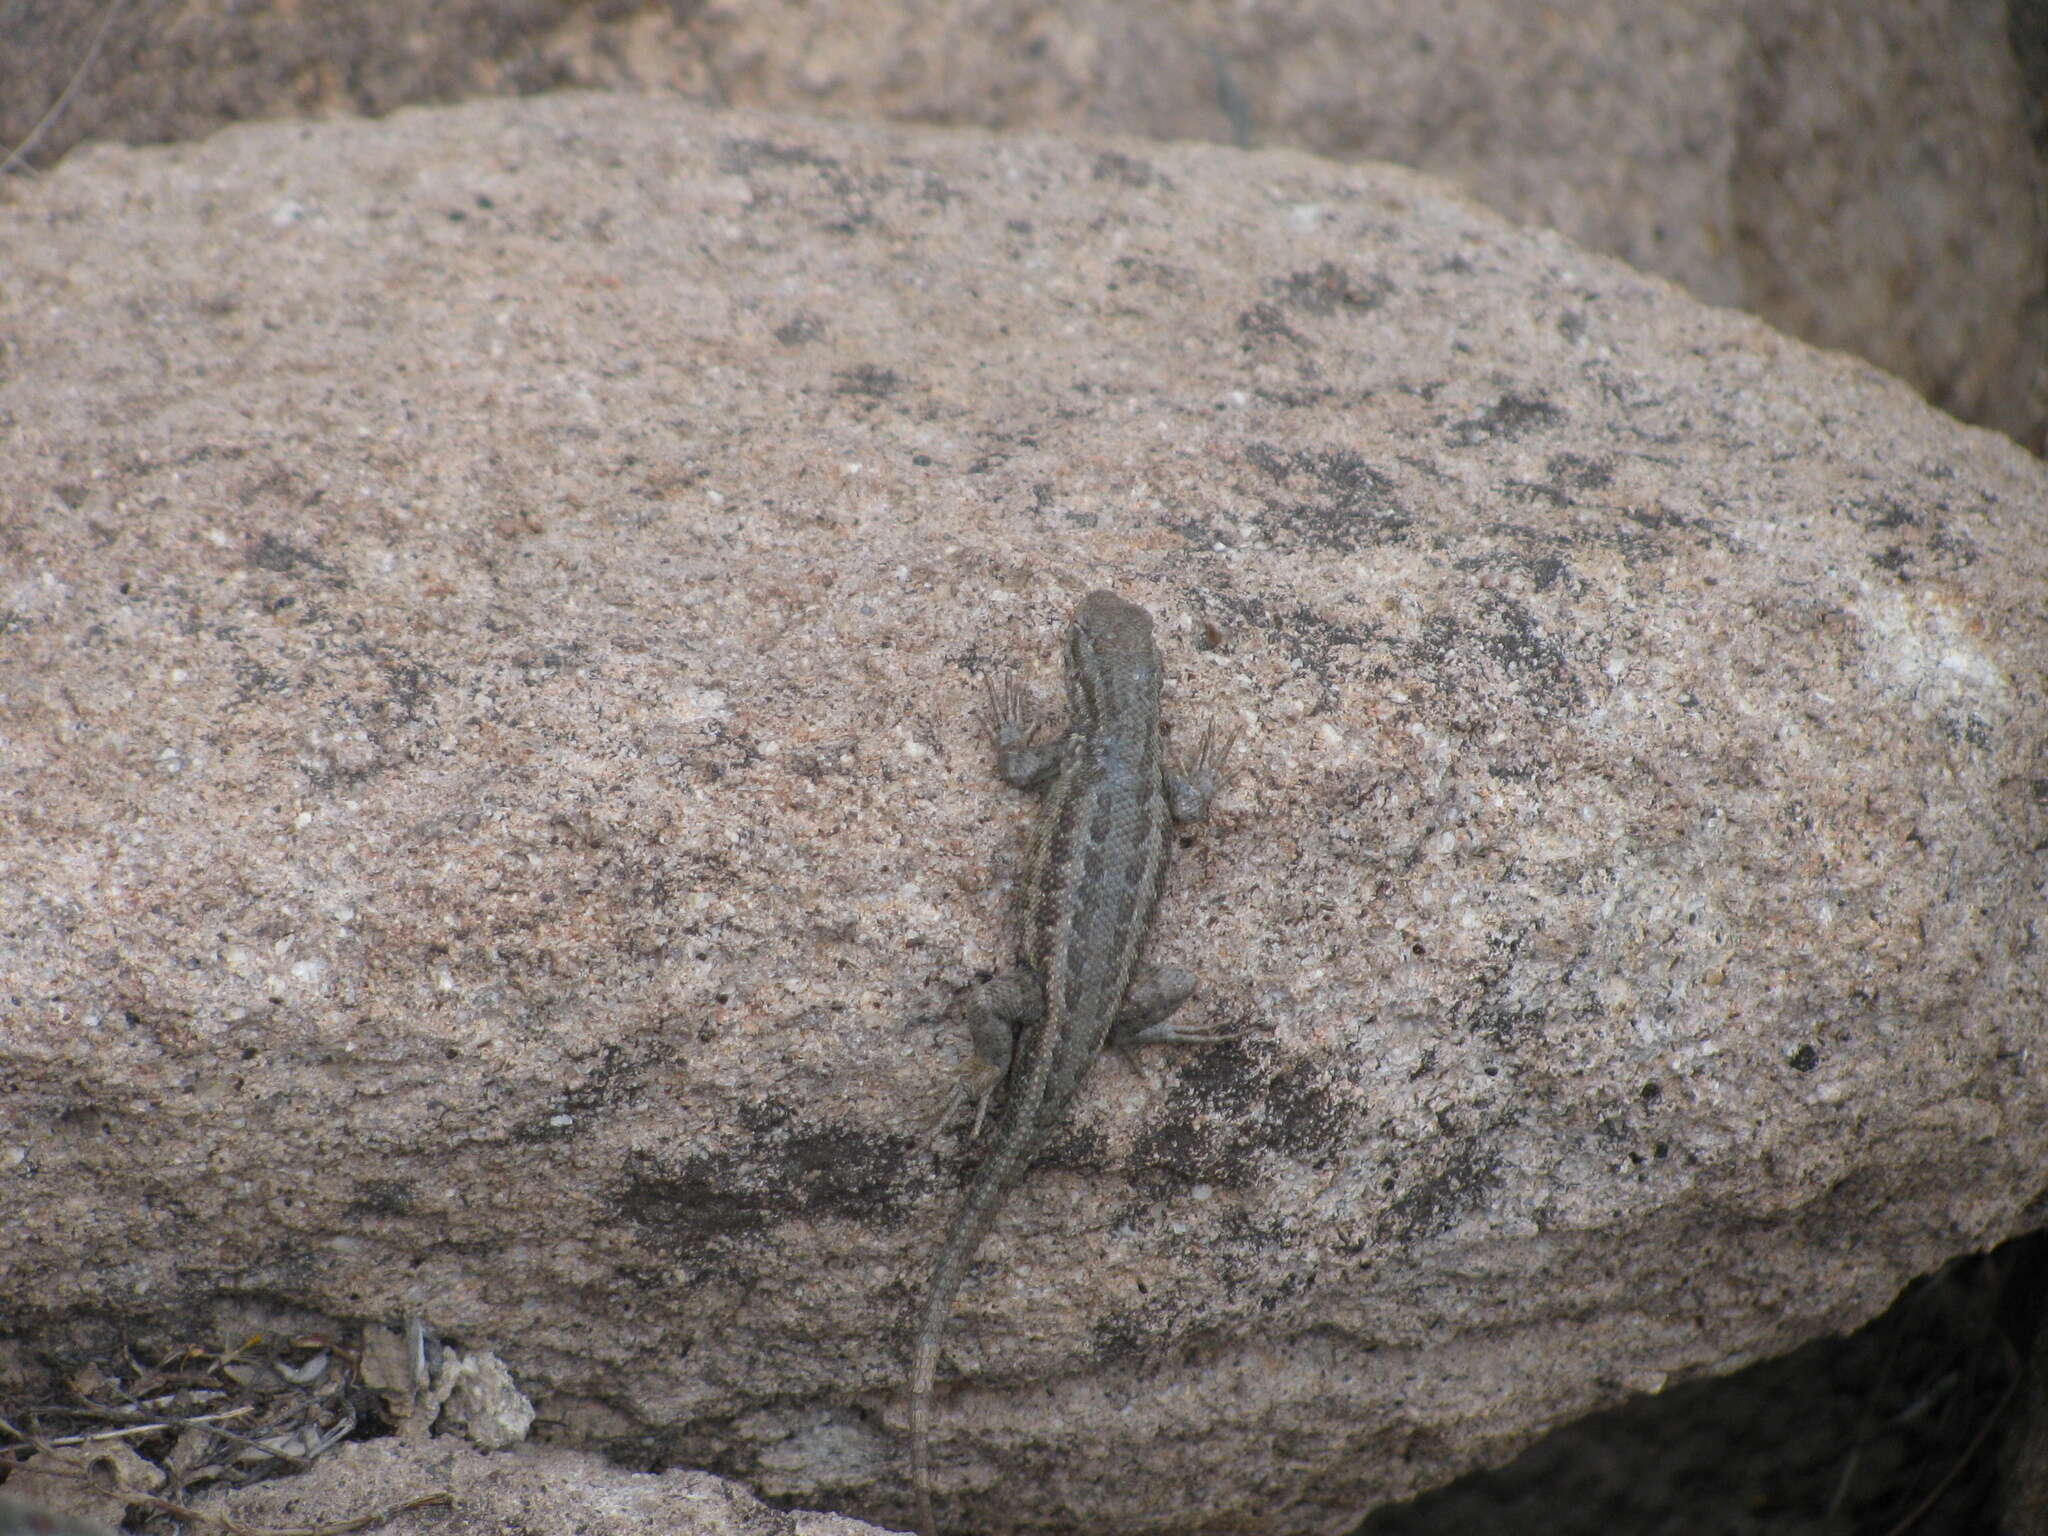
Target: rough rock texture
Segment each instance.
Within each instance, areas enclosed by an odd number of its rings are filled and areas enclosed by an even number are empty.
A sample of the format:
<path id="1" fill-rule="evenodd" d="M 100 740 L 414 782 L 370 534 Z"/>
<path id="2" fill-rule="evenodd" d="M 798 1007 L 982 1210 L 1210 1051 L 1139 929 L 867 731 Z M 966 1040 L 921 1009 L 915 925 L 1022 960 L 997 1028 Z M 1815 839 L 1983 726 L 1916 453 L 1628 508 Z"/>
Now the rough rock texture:
<path id="1" fill-rule="evenodd" d="M 1647 7 L 1633 0 L 1574 0 L 1562 5 L 1314 0 L 845 0 L 825 6 L 774 0 L 556 5 L 528 0 L 358 0 L 340 26 L 334 8 L 275 3 L 122 5 L 120 0 L 0 0 L 0 143 L 26 140 L 75 72 L 79 84 L 30 150 L 34 165 L 84 137 L 181 138 L 252 116 L 357 110 L 575 83 L 678 91 L 702 102 L 916 121 L 1301 147 L 1344 157 L 1394 160 L 1450 178 L 1516 219 L 1544 224 L 1823 345 L 1848 347 L 1900 373 L 1942 407 L 2045 451 L 2048 422 L 2048 37 L 2039 7 L 1998 0 L 1732 0 Z"/>
<path id="2" fill-rule="evenodd" d="M 309 1473 L 206 1499 L 206 1510 L 257 1529 L 324 1529 L 432 1492 L 446 1492 L 450 1503 L 402 1513 L 373 1527 L 380 1536 L 645 1536 L 875 1536 L 876 1528 L 848 1517 L 804 1511 L 786 1514 L 765 1507 L 743 1489 L 701 1472 L 674 1471 L 658 1477 L 624 1470 L 585 1453 L 529 1445 L 509 1453 L 487 1453 L 448 1439 L 419 1444 L 387 1439 L 341 1447 L 320 1460 Z"/>
<path id="3" fill-rule="evenodd" d="M 88 150 L 0 209 L 0 827 L 0 1283 L 17 1333 L 48 1347 L 191 1330 L 251 1302 L 387 1323 L 411 1314 L 505 1359 L 547 1423 L 645 1465 L 711 1465 L 787 1502 L 900 1518 L 902 1324 L 967 1159 L 924 1142 L 966 1049 L 953 1004 L 1001 954 L 999 908 L 1028 807 L 992 781 L 972 711 L 985 676 L 1015 664 L 1049 693 L 1059 625 L 1086 586 L 1114 584 L 1161 620 L 1173 721 L 1242 720 L 1241 781 L 1175 863 L 1156 953 L 1207 978 L 1196 1016 L 1247 1031 L 1236 1044 L 1108 1064 L 988 1245 L 953 1326 L 936 1446 L 943 1506 L 968 1530 L 1314 1531 L 1513 1451 L 1548 1425 L 1664 1381 L 1757 1358 L 1876 1313 L 1908 1276 L 2048 1217 L 2041 889 L 2048 836 L 2048 469 L 1876 374 L 1461 201 L 1426 178 L 1296 156 L 835 127 L 594 97 L 243 131 L 168 151 Z"/>

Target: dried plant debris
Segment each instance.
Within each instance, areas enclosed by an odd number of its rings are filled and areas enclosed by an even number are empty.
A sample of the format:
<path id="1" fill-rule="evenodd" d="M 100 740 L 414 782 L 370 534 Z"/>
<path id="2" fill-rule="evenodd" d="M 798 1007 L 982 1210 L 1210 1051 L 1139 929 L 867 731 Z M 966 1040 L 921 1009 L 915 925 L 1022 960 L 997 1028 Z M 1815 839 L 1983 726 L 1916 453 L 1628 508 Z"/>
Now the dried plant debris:
<path id="1" fill-rule="evenodd" d="M 485 1351 L 464 1353 L 445 1345 L 415 1319 L 402 1335 L 377 1327 L 365 1328 L 359 1368 L 363 1383 L 377 1393 L 384 1416 L 404 1433 L 415 1419 L 438 1434 L 461 1434 L 483 1450 L 503 1449 L 524 1440 L 536 1416 L 530 1401 L 519 1391 L 508 1368 L 495 1354 Z"/>
<path id="2" fill-rule="evenodd" d="M 150 1366 L 129 1354 L 121 1364 L 89 1363 L 71 1374 L 64 1399 L 33 1405 L 0 1422 L 0 1465 L 55 1472 L 45 1457 L 99 1453 L 118 1446 L 160 1474 L 158 1484 L 144 1487 L 125 1475 L 121 1487 L 178 1502 L 206 1483 L 240 1486 L 302 1468 L 354 1432 L 374 1405 L 358 1378 L 353 1356 L 331 1340 L 315 1336 L 281 1340 L 258 1337 L 225 1354 L 191 1345 Z"/>
<path id="3" fill-rule="evenodd" d="M 368 1328 L 359 1351 L 324 1336 L 254 1337 L 226 1353 L 192 1344 L 148 1365 L 129 1351 L 120 1363 L 94 1362 L 75 1369 L 61 1392 L 47 1401 L 10 1404 L 0 1418 L 0 1536 L 90 1536 L 127 1521 L 126 1529 L 154 1534 L 210 1528 L 256 1536 L 246 1528 L 187 1507 L 190 1495 L 203 1488 L 235 1488 L 304 1470 L 340 1442 L 391 1433 L 414 1420 L 500 1447 L 521 1440 L 534 1415 L 495 1355 L 459 1353 L 415 1321 L 404 1333 Z M 385 1508 L 331 1530 L 370 1528 L 398 1511 Z M 399 1508 L 447 1499 L 430 1493 Z"/>

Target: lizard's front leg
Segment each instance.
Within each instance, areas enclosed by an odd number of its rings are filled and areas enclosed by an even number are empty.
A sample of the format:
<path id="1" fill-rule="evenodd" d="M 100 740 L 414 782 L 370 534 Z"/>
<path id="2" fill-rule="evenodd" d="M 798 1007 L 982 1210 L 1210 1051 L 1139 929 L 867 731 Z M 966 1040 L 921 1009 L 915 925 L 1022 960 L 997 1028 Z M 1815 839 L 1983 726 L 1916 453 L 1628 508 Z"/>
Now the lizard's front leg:
<path id="1" fill-rule="evenodd" d="M 1028 691 L 1012 678 L 999 684 L 991 681 L 986 692 L 986 730 L 997 752 L 996 769 L 999 776 L 1015 787 L 1036 791 L 1045 789 L 1056 775 L 1064 748 L 1064 737 L 1038 744 L 1031 740 L 1036 733 L 1037 710 Z"/>

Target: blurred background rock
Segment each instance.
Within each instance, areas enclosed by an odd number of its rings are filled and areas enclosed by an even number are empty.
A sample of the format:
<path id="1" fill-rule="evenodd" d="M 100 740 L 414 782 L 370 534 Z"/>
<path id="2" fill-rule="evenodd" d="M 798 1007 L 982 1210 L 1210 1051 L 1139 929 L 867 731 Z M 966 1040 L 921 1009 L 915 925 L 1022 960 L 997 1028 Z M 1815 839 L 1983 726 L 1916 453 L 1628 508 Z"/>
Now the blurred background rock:
<path id="1" fill-rule="evenodd" d="M 786 0 L 367 0 L 313 7 L 271 0 L 0 0 L 0 136 L 15 168 L 45 167 L 80 142 L 183 140 L 247 118 L 390 111 L 411 104 L 576 87 L 673 92 L 702 102 L 925 123 L 1294 146 L 1341 159 L 1387 159 L 1441 175 L 1513 218 L 1544 224 L 1816 344 L 1852 351 L 1909 381 L 1937 406 L 2043 453 L 2048 444 L 2048 0 L 1723 0 L 1650 6 L 1607 0 L 1529 7 L 1506 0 L 854 0 L 825 5 Z"/>

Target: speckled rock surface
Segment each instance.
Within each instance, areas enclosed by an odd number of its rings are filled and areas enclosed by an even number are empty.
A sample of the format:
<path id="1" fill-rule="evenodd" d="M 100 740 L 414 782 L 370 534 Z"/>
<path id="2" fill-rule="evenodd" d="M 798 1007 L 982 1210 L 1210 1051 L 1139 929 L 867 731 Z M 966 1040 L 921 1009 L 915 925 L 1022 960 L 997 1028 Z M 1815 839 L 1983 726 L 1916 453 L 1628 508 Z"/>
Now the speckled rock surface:
<path id="1" fill-rule="evenodd" d="M 703 1473 L 678 1470 L 657 1477 L 616 1467 L 586 1453 L 536 1446 L 490 1454 L 448 1439 L 422 1443 L 389 1439 L 337 1448 L 304 1474 L 205 1499 L 207 1512 L 255 1529 L 324 1529 L 434 1493 L 447 1494 L 447 1502 L 397 1514 L 372 1527 L 383 1536 L 644 1536 L 875 1536 L 876 1527 L 851 1518 L 803 1510 L 787 1514 L 761 1505 L 742 1488 Z"/>
<path id="2" fill-rule="evenodd" d="M 1051 699 L 1058 631 L 1080 591 L 1113 584 L 1159 617 L 1174 722 L 1242 721 L 1239 783 L 1176 860 L 1154 954 L 1205 977 L 1195 1017 L 1245 1029 L 1235 1044 L 1107 1064 L 988 1244 L 951 1333 L 935 1452 L 950 1523 L 972 1530 L 1317 1531 L 1513 1450 L 1552 1423 L 1671 1378 L 1745 1362 L 1872 1315 L 1909 1276 L 2048 1216 L 2048 1095 L 2041 1058 L 2048 469 L 1873 372 L 1482 211 L 1422 177 L 1277 153 L 941 136 L 571 98 L 229 134 L 169 151 L 87 151 L 0 209 L 0 1005 L 0 1292 L 38 1348 L 200 1328 L 231 1297 L 380 1322 L 411 1315 L 503 1357 L 547 1424 L 639 1463 L 713 1466 L 789 1503 L 900 1519 L 902 1325 L 969 1155 L 923 1134 L 966 1052 L 954 1004 L 1002 955 L 1000 905 L 1029 806 L 993 781 L 972 712 L 985 676 L 1014 664 Z"/>

